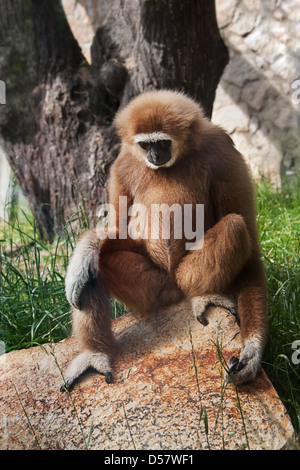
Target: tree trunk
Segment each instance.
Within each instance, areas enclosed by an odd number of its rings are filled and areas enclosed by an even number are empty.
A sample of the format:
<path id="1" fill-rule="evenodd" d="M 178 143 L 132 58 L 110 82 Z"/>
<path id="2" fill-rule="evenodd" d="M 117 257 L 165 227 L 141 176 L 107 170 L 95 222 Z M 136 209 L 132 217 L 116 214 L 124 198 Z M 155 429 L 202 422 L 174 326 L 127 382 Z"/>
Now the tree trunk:
<path id="1" fill-rule="evenodd" d="M 216 20 L 215 3 L 210 0 L 190 0 L 186 1 L 178 0 L 152 0 L 144 2 L 141 8 L 138 29 L 138 35 L 134 52 L 134 62 L 136 66 L 133 72 L 127 91 L 126 100 L 141 91 L 151 88 L 167 88 L 181 90 L 189 94 L 201 102 L 207 116 L 211 117 L 216 88 L 224 68 L 228 61 L 227 50 L 220 36 Z"/>
<path id="2" fill-rule="evenodd" d="M 0 0 L 0 78 L 6 82 L 6 105 L 0 108 L 0 130 L 10 163 L 24 192 L 37 218 L 41 232 L 45 238 L 52 239 L 54 234 L 77 209 L 79 203 L 93 220 L 97 206 L 103 201 L 103 193 L 109 167 L 118 153 L 119 145 L 112 123 L 116 111 L 138 93 L 151 89 L 167 88 L 183 90 L 201 102 L 207 115 L 211 114 L 216 87 L 228 59 L 228 54 L 218 31 L 213 0 L 114 0 L 109 14 L 101 28 L 96 33 L 91 50 L 92 66 L 88 67 L 70 30 L 59 0 Z"/>

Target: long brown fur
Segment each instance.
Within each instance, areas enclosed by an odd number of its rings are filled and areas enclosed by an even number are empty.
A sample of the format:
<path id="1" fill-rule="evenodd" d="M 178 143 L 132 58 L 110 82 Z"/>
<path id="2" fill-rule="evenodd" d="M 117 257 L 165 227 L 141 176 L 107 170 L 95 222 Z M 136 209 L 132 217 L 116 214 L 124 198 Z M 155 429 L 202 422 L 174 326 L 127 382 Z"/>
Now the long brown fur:
<path id="1" fill-rule="evenodd" d="M 242 382 L 255 376 L 267 334 L 266 295 L 265 277 L 258 241 L 253 187 L 246 164 L 226 133 L 205 119 L 200 106 L 182 94 L 165 90 L 146 93 L 137 97 L 116 115 L 115 123 L 122 142 L 120 154 L 111 169 L 109 184 L 109 200 L 118 211 L 119 196 L 127 196 L 128 204 L 141 203 L 151 211 L 151 204 L 192 204 L 194 211 L 196 204 L 204 204 L 205 237 L 203 249 L 186 251 L 186 238 L 175 239 L 172 225 L 170 240 L 154 239 L 98 240 L 96 231 L 88 232 L 93 241 L 93 256 L 99 259 L 98 285 L 125 304 L 139 316 L 149 315 L 163 307 L 177 303 L 183 299 L 191 299 L 212 294 L 234 294 L 236 298 L 244 349 L 240 362 L 231 364 L 231 371 L 237 381 Z M 173 165 L 155 170 L 146 166 L 143 152 L 134 139 L 137 134 L 161 132 L 169 135 L 172 139 L 172 151 L 176 157 Z M 104 310 L 99 293 L 99 307 L 93 307 L 94 315 L 89 314 L 88 328 L 84 327 L 85 321 L 81 321 L 77 334 L 87 349 L 90 343 L 95 344 L 95 331 L 99 338 L 101 351 L 101 340 L 105 346 L 105 351 L 116 348 L 108 320 L 102 321 L 97 308 Z M 67 278 L 67 294 L 71 287 L 75 293 L 79 277 L 70 272 L 76 268 L 70 268 Z M 75 315 L 79 324 L 78 316 L 86 318 L 86 308 Z M 75 255 L 79 266 L 82 249 L 78 249 Z M 76 293 L 85 299 L 84 288 L 80 287 Z M 150 217 L 148 221 L 150 231 L 151 223 Z"/>

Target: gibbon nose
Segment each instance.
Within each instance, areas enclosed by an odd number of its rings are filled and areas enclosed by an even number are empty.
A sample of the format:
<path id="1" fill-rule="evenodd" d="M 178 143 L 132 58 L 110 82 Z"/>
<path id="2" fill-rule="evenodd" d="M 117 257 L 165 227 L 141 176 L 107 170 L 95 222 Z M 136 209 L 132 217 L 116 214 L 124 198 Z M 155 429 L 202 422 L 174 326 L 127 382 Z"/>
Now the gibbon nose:
<path id="1" fill-rule="evenodd" d="M 155 151 L 152 149 L 147 152 L 147 158 L 149 162 L 157 166 L 160 166 L 168 162 L 171 158 L 171 152 L 169 151 Z"/>

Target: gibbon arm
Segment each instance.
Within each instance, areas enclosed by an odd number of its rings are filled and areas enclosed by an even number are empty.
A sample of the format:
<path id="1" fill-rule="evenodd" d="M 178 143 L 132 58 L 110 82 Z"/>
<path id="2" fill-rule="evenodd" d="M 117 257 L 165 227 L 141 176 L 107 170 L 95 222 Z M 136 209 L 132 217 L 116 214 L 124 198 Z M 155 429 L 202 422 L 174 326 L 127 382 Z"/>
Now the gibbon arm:
<path id="1" fill-rule="evenodd" d="M 183 260 L 176 270 L 176 279 L 179 286 L 188 297 L 192 299 L 193 310 L 197 318 L 204 324 L 206 323 L 205 314 L 206 308 L 209 303 L 218 305 L 218 294 L 231 293 L 235 295 L 237 303 L 237 310 L 243 344 L 243 349 L 239 359 L 235 357 L 228 364 L 231 377 L 238 383 L 242 383 L 255 377 L 258 369 L 267 335 L 267 314 L 266 281 L 258 241 L 253 190 L 251 182 L 246 168 L 236 151 L 232 149 L 241 165 L 230 170 L 230 175 L 224 170 L 222 182 L 214 185 L 213 199 L 212 204 L 220 221 L 205 233 L 203 249 L 189 253 Z M 216 302 L 212 301 L 207 304 L 207 294 L 217 294 Z M 234 311 L 233 304 L 229 304 L 228 310 Z"/>

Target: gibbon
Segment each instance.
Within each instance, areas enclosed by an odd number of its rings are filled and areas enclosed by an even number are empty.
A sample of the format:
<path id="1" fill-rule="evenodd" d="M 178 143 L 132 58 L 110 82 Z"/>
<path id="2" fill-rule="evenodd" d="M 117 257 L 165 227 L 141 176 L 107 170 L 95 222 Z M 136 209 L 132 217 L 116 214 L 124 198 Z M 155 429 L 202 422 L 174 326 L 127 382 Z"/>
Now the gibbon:
<path id="1" fill-rule="evenodd" d="M 116 210 L 116 231 L 114 236 L 104 238 L 94 229 L 85 232 L 79 240 L 69 264 L 66 277 L 66 296 L 73 308 L 73 332 L 77 337 L 82 351 L 73 361 L 67 370 L 62 390 L 73 385 L 90 366 L 104 376 L 107 383 L 113 382 L 111 362 L 117 350 L 117 343 L 111 330 L 110 297 L 114 297 L 123 303 L 135 314 L 141 317 L 150 315 L 166 307 L 184 300 L 190 302 L 194 315 L 204 325 L 208 324 L 205 314 L 208 307 L 214 305 L 226 308 L 238 317 L 243 345 L 240 358 L 232 357 L 228 364 L 231 378 L 238 384 L 251 380 L 256 376 L 267 334 L 267 315 L 266 282 L 258 241 L 253 187 L 246 163 L 227 134 L 204 117 L 201 107 L 193 100 L 179 92 L 163 90 L 146 92 L 135 98 L 116 115 L 115 122 L 122 144 L 119 156 L 111 167 L 108 189 L 110 202 Z M 129 237 L 133 217 L 120 212 L 120 196 L 125 197 L 128 205 L 141 204 L 149 210 L 156 204 L 190 206 L 194 218 L 197 204 L 204 204 L 204 244 L 198 249 L 186 249 L 187 239 L 184 234 L 181 238 L 174 238 L 174 217 L 171 221 L 169 238 L 162 237 L 161 228 L 157 228 L 155 237 Z M 120 223 L 128 226 L 127 236 L 121 235 Z M 153 220 L 146 211 L 148 228 Z"/>

